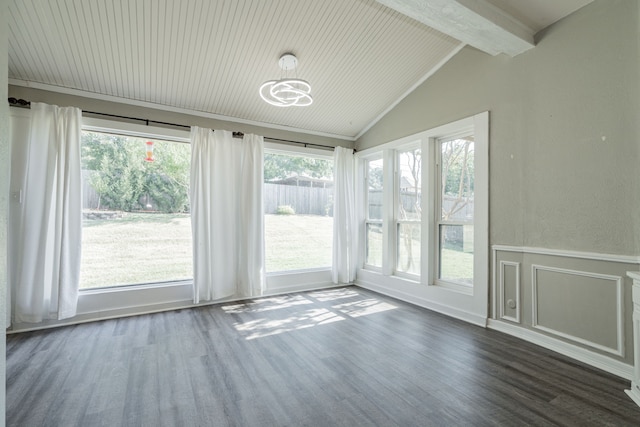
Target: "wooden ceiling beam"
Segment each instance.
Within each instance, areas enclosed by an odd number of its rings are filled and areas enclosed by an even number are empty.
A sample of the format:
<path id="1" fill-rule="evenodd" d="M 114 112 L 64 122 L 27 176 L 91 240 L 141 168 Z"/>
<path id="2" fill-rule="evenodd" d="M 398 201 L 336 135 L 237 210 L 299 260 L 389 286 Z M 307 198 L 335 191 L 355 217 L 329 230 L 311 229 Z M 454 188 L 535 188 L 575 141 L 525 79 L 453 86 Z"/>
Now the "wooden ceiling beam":
<path id="1" fill-rule="evenodd" d="M 534 47 L 533 31 L 515 18 L 485 0 L 376 0 L 380 3 L 439 31 L 491 55 L 504 54 L 513 57 Z"/>

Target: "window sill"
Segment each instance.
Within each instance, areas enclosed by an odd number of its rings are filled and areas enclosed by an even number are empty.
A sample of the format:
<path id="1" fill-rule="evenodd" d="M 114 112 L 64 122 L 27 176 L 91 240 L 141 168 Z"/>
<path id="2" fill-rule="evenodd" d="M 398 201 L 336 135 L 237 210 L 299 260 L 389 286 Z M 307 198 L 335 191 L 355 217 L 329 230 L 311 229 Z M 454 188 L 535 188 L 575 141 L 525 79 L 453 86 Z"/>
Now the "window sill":
<path id="1" fill-rule="evenodd" d="M 458 293 L 472 296 L 474 292 L 473 291 L 473 285 L 465 285 L 456 283 L 448 282 L 437 281 L 429 286 L 431 286 L 444 289 Z"/>
<path id="2" fill-rule="evenodd" d="M 192 278 L 187 280 L 165 282 L 151 283 L 140 284 L 122 285 L 107 287 L 100 287 L 80 289 L 79 292 L 82 295 L 93 295 L 115 293 L 133 291 L 155 289 L 179 286 L 192 286 L 193 282 Z"/>
<path id="3" fill-rule="evenodd" d="M 331 267 L 317 267 L 319 268 L 314 268 L 294 270 L 289 270 L 274 272 L 267 272 L 265 277 L 274 277 L 292 275 L 321 272 L 331 271 Z"/>

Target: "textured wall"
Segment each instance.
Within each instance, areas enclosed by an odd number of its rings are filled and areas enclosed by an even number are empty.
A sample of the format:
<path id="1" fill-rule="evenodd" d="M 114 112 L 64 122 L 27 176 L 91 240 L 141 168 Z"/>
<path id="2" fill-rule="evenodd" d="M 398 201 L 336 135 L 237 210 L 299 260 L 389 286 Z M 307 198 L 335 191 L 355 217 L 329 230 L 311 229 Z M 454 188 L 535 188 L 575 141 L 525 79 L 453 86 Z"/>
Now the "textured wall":
<path id="1" fill-rule="evenodd" d="M 637 168 L 640 163 L 639 98 L 638 22 L 639 2 L 626 0 L 599 0 L 537 34 L 537 47 L 514 58 L 501 55 L 492 57 L 469 47 L 464 49 L 431 78 L 410 95 L 356 142 L 356 148 L 360 150 L 424 130 L 486 110 L 490 110 L 490 243 L 631 255 L 640 255 L 640 175 Z"/>
<path id="2" fill-rule="evenodd" d="M 9 177 L 10 169 L 9 108 L 6 101 L 7 97 L 8 47 L 8 33 L 7 29 L 8 1 L 0 0 L 0 101 L 0 149 L 0 323 L 4 323 L 6 316 L 7 266 L 7 228 L 9 205 Z M 0 343 L 0 426 L 5 426 L 6 357 L 6 333 L 5 328 L 1 326 Z"/>

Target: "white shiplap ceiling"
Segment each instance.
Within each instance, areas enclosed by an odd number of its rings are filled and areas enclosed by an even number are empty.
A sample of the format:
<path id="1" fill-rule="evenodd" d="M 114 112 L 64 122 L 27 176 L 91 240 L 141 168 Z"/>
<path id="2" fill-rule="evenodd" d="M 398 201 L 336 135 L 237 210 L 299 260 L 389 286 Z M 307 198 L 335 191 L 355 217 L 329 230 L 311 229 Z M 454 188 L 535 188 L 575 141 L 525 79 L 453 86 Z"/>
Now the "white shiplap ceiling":
<path id="1" fill-rule="evenodd" d="M 247 122 L 348 139 L 353 139 L 464 46 L 462 42 L 382 4 L 373 0 L 121 0 L 99 1 L 73 0 L 14 0 L 10 2 L 9 67 L 10 83 L 90 96 L 100 96 L 194 112 L 218 115 L 233 121 Z M 311 82 L 314 104 L 305 108 L 280 108 L 268 105 L 259 98 L 258 89 L 263 81 L 281 77 L 277 59 L 285 52 L 293 52 L 299 59 L 297 76 Z M 537 12 L 534 18 L 553 22 L 588 2 L 584 0 L 571 0 L 575 7 L 561 12 L 546 10 Z M 514 0 L 491 0 L 491 7 L 511 8 L 511 16 L 534 3 Z"/>

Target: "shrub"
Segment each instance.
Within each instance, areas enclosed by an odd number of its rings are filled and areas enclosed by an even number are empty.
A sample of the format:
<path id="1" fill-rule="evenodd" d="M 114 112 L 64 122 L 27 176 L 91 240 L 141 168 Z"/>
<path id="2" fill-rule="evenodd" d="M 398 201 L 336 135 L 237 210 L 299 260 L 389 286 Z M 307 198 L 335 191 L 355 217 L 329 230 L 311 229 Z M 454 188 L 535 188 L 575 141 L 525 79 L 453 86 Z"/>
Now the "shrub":
<path id="1" fill-rule="evenodd" d="M 281 215 L 294 215 L 295 211 L 293 207 L 289 205 L 279 205 L 276 210 L 276 214 Z"/>

